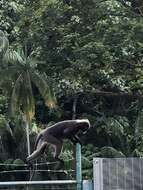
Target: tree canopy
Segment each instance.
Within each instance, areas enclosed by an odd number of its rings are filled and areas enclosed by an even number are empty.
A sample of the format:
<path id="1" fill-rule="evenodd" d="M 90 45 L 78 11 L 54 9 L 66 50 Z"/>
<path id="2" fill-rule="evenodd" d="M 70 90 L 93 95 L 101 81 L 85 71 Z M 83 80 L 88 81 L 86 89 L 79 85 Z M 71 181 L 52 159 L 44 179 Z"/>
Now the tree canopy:
<path id="1" fill-rule="evenodd" d="M 36 104 L 35 122 L 42 122 L 48 124 L 64 119 L 81 118 L 87 117 L 91 122 L 93 127 L 86 136 L 82 139 L 85 146 L 83 150 L 85 157 L 92 160 L 93 156 L 106 156 L 110 157 L 131 156 L 143 156 L 143 150 L 142 146 L 143 140 L 142 126 L 143 118 L 142 112 L 143 80 L 143 57 L 143 4 L 142 0 L 62 0 L 64 1 L 56 0 L 23 0 L 25 1 L 18 0 L 10 1 L 2 1 L 0 5 L 2 7 L 0 28 L 9 39 L 10 49 L 17 50 L 22 49 L 24 52 L 25 42 L 27 45 L 27 56 L 31 55 L 37 60 L 36 65 L 36 71 L 44 76 L 52 86 L 57 99 L 57 107 L 53 110 L 49 110 L 46 106 L 42 97 L 38 92 L 37 86 L 40 85 L 39 79 L 35 78 L 36 84 L 32 83 L 32 89 Z M 5 93 L 10 89 L 7 82 L 5 86 L 1 85 L 0 108 L 2 116 L 7 117 L 8 113 L 8 107 L 4 105 L 9 103 L 12 91 Z M 10 67 L 10 63 L 4 64 L 0 58 L 1 69 Z M 2 34 L 0 34 L 0 44 L 6 47 L 8 42 L 2 43 Z M 0 50 L 0 56 L 4 53 Z M 14 77 L 18 75 L 18 70 Z M 87 162 L 85 167 L 89 167 Z M 12 79 L 11 85 L 14 83 Z M 6 98 L 2 97 L 6 94 Z"/>

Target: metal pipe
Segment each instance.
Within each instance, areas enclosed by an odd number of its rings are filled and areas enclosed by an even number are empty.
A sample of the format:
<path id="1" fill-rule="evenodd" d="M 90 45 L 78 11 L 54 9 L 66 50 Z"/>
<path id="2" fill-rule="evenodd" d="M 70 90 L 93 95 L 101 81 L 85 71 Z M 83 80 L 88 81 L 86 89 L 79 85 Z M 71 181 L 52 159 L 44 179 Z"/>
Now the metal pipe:
<path id="1" fill-rule="evenodd" d="M 12 181 L 4 182 L 0 182 L 0 187 L 4 186 L 8 186 L 23 185 L 39 185 L 46 184 L 44 185 L 48 184 L 46 185 L 55 184 L 76 184 L 77 183 L 76 180 L 52 180 L 50 181 Z"/>

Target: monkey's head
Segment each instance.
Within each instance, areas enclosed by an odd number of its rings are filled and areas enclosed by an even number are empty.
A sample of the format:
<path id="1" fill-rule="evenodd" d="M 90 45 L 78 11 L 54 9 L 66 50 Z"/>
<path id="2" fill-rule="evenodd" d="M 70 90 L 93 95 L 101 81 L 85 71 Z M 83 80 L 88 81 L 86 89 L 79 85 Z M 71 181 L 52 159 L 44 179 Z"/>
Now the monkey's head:
<path id="1" fill-rule="evenodd" d="M 88 119 L 77 119 L 79 120 L 75 120 L 77 121 L 77 125 L 79 129 L 80 130 L 81 130 L 84 135 L 90 127 L 90 123 Z"/>

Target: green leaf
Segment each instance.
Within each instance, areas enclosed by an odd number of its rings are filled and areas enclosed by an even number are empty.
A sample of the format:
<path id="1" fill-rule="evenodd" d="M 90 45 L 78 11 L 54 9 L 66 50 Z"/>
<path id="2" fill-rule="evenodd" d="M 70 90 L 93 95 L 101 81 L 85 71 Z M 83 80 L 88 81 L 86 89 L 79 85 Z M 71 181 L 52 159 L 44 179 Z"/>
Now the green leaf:
<path id="1" fill-rule="evenodd" d="M 0 29 L 0 59 L 3 59 L 3 57 L 8 49 L 9 46 L 9 42 L 6 36 L 5 37 L 4 31 L 3 33 Z"/>
<path id="2" fill-rule="evenodd" d="M 24 101 L 22 102 L 21 100 L 21 103 L 23 107 L 23 113 L 25 114 L 27 121 L 29 121 L 30 122 L 33 117 L 35 113 L 35 103 L 32 90 L 30 75 L 28 71 L 27 71 L 22 75 L 24 75 L 23 80 L 23 89 L 26 93 L 25 92 L 25 96 L 24 96 L 20 99 Z"/>
<path id="3" fill-rule="evenodd" d="M 12 63 L 17 63 L 24 64 L 24 60 L 22 58 L 18 53 L 19 52 L 14 51 L 9 49 L 9 51 L 8 49 L 3 58 L 3 60 L 6 62 L 11 63 L 14 64 Z"/>
<path id="4" fill-rule="evenodd" d="M 19 110 L 19 106 L 21 97 L 21 90 L 23 78 L 22 74 L 20 74 L 16 81 L 12 92 L 11 101 L 11 114 L 13 115 Z"/>
<path id="5" fill-rule="evenodd" d="M 53 91 L 51 87 L 50 88 L 50 84 L 48 84 L 47 80 L 38 73 L 37 72 L 33 72 L 30 74 L 32 82 L 36 85 L 45 102 L 46 105 L 50 108 L 54 108 L 56 105 L 56 99 Z"/>

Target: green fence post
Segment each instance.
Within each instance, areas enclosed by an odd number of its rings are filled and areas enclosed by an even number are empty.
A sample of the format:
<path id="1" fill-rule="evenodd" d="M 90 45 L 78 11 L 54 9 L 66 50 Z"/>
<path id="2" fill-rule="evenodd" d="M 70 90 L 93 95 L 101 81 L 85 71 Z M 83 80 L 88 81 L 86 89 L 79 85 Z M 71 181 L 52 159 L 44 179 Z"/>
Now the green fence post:
<path id="1" fill-rule="evenodd" d="M 77 186 L 77 190 L 82 190 L 82 178 L 81 163 L 81 146 L 78 142 L 76 145 L 76 176 Z"/>

